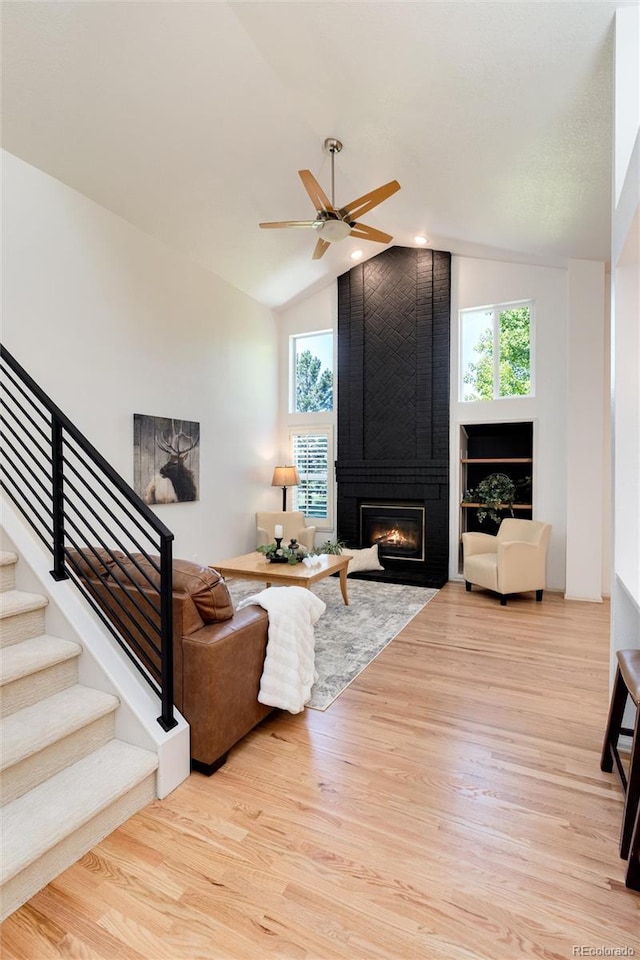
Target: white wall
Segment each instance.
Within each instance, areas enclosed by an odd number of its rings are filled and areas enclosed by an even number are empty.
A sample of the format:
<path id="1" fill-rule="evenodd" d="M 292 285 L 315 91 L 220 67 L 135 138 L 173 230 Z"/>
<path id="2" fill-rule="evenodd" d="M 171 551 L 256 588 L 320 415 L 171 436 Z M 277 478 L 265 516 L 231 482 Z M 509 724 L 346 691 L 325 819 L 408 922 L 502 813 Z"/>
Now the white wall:
<path id="1" fill-rule="evenodd" d="M 459 500 L 461 492 L 458 488 L 459 428 L 462 423 L 520 420 L 532 420 L 534 424 L 533 516 L 554 525 L 549 552 L 547 581 L 549 589 L 564 590 L 566 551 L 566 481 L 567 413 L 566 390 L 567 358 L 567 272 L 561 269 L 453 256 L 452 262 L 451 393 L 451 578 L 458 575 Z M 458 372 L 459 342 L 457 316 L 460 309 L 524 300 L 535 300 L 533 353 L 535 365 L 535 394 L 532 398 L 502 399 L 485 402 L 461 403 L 458 398 Z"/>
<path id="2" fill-rule="evenodd" d="M 3 152 L 3 344 L 129 483 L 133 481 L 133 413 L 191 419 L 201 423 L 200 468 L 200 501 L 153 508 L 175 535 L 174 556 L 206 563 L 248 551 L 255 542 L 255 511 L 266 507 L 277 446 L 277 337 L 273 313 L 226 283 L 54 179 L 9 154 Z"/>
<path id="3" fill-rule="evenodd" d="M 611 660 L 613 676 L 616 649 L 640 648 L 640 333 L 638 323 L 640 307 L 640 10 L 637 6 L 616 10 L 616 42 L 614 161 L 614 188 L 612 201 L 612 414 L 614 442 L 613 501 L 615 520 L 613 554 Z"/>
<path id="4" fill-rule="evenodd" d="M 612 559 L 613 528 L 612 513 L 612 461 L 611 384 L 611 273 L 605 271 L 605 324 L 604 347 L 604 383 L 602 401 L 603 431 L 602 461 L 604 467 L 603 490 L 603 528 L 602 541 L 603 545 L 601 569 L 602 579 L 602 591 L 604 596 L 611 597 Z"/>
<path id="5" fill-rule="evenodd" d="M 623 189 L 632 165 L 632 159 L 640 126 L 640 60 L 638 52 L 640 48 L 640 9 L 631 7 L 616 10 L 615 29 L 614 111 L 613 208 L 619 208 Z M 615 236 L 616 228 L 614 223 L 613 231 Z"/>
<path id="6" fill-rule="evenodd" d="M 603 396 L 605 375 L 604 362 L 604 299 L 605 289 L 604 264 L 592 261 L 570 260 L 568 267 L 568 344 L 566 389 L 567 395 L 567 482 L 566 497 L 567 533 L 566 597 L 601 602 L 603 588 L 602 565 L 598 560 L 603 554 L 604 467 L 602 456 L 604 432 Z"/>

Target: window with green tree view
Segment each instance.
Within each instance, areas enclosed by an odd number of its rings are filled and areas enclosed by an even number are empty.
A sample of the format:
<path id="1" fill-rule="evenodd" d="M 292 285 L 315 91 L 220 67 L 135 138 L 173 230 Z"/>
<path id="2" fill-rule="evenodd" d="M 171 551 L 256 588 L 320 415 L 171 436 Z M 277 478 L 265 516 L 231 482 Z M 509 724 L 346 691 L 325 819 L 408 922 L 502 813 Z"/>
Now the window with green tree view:
<path id="1" fill-rule="evenodd" d="M 532 396 L 533 369 L 532 362 L 532 351 L 533 301 L 522 301 L 517 303 L 505 304 L 460 311 L 461 359 L 460 397 L 461 401 L 484 401 L 507 397 Z"/>
<path id="2" fill-rule="evenodd" d="M 291 411 L 297 413 L 309 413 L 333 410 L 333 334 L 330 330 L 316 333 L 295 336 L 291 338 L 292 348 L 293 385 Z"/>

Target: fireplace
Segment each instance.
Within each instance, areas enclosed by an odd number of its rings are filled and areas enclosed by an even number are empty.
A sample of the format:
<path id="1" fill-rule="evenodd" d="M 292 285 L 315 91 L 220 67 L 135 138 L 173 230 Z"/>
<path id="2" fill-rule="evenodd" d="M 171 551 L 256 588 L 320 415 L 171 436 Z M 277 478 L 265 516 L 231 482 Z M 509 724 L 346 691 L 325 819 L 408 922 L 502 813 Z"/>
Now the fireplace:
<path id="1" fill-rule="evenodd" d="M 362 548 L 378 544 L 378 555 L 380 559 L 399 559 L 418 562 L 423 562 L 425 558 L 425 506 L 404 504 L 382 504 L 362 503 L 360 507 L 360 538 Z"/>
<path id="2" fill-rule="evenodd" d="M 449 554 L 449 409 L 450 253 L 393 246 L 338 278 L 337 479 L 337 535 L 350 549 L 377 543 L 383 570 L 361 572 L 355 577 L 441 588 L 448 578 Z"/>

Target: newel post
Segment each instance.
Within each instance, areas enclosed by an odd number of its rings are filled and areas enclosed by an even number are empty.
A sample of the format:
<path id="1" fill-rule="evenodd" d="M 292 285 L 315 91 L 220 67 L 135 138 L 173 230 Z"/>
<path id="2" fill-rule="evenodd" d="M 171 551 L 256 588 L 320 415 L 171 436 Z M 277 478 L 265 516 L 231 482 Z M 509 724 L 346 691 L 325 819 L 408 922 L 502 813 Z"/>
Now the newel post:
<path id="1" fill-rule="evenodd" d="M 177 723 L 174 714 L 173 691 L 174 684 L 173 669 L 173 600 L 172 577 L 172 535 L 167 537 L 163 536 L 160 545 L 160 566 L 161 570 L 160 589 L 161 635 L 161 688 L 162 710 L 161 716 L 157 718 L 158 722 L 165 731 L 172 729 Z"/>

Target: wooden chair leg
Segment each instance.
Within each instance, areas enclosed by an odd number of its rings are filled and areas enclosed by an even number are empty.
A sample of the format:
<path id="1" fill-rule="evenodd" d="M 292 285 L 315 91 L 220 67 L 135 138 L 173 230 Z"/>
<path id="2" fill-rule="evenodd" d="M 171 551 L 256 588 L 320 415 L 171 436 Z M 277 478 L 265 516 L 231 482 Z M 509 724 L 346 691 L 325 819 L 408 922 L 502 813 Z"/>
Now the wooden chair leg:
<path id="1" fill-rule="evenodd" d="M 544 590 L 540 589 L 536 591 L 536 600 L 537 602 L 541 602 L 543 597 L 543 591 Z"/>
<path id="2" fill-rule="evenodd" d="M 501 606 L 506 606 L 507 604 L 507 597 L 504 595 L 500 595 L 500 602 Z"/>
<path id="3" fill-rule="evenodd" d="M 616 673 L 601 758 L 601 770 L 605 772 L 612 772 L 614 763 L 614 750 L 616 749 L 622 723 L 623 716 L 628 693 L 618 666 Z"/>
<path id="4" fill-rule="evenodd" d="M 631 751 L 631 758 L 628 773 L 620 843 L 620 856 L 624 859 L 628 859 L 634 826 L 637 822 L 637 813 L 640 808 L 640 709 L 637 709 Z"/>
<path id="5" fill-rule="evenodd" d="M 640 891 L 640 806 L 636 813 L 634 828 L 632 832 L 625 881 L 627 887 L 634 890 Z"/>
<path id="6" fill-rule="evenodd" d="M 472 585 L 469 581 L 465 581 L 465 588 L 467 592 L 471 592 Z"/>

